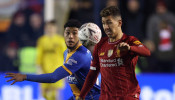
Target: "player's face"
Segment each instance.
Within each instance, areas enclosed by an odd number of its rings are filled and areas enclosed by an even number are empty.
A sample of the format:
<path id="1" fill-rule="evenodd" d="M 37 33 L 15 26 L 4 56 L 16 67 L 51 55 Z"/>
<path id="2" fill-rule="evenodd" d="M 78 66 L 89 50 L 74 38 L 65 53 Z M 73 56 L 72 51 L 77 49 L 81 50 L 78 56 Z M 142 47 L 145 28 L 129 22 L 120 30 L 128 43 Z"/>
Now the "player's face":
<path id="1" fill-rule="evenodd" d="M 66 27 L 64 32 L 64 36 L 66 44 L 68 49 L 74 49 L 77 45 L 79 41 L 78 34 L 78 28 L 74 27 Z"/>
<path id="2" fill-rule="evenodd" d="M 109 38 L 115 38 L 119 32 L 119 30 L 121 27 L 121 19 L 118 17 L 108 16 L 106 17 L 102 17 L 102 20 L 103 28 L 105 32 Z"/>
<path id="3" fill-rule="evenodd" d="M 45 33 L 49 34 L 56 33 L 56 26 L 52 24 L 46 24 L 45 27 Z"/>

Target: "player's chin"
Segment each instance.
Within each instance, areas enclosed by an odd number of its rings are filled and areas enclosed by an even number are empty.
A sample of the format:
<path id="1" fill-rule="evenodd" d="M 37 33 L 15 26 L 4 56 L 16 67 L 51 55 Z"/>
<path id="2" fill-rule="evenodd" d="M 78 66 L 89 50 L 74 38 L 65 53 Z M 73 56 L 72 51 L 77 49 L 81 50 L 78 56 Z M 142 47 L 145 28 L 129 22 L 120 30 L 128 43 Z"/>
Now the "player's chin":
<path id="1" fill-rule="evenodd" d="M 110 34 L 109 36 L 108 34 L 106 35 L 110 38 L 112 38 L 114 37 Z"/>
<path id="2" fill-rule="evenodd" d="M 67 45 L 68 47 L 72 47 L 76 44 L 73 42 L 68 42 Z"/>
<path id="3" fill-rule="evenodd" d="M 75 47 L 75 44 L 69 44 L 68 43 L 67 48 L 72 49 Z"/>

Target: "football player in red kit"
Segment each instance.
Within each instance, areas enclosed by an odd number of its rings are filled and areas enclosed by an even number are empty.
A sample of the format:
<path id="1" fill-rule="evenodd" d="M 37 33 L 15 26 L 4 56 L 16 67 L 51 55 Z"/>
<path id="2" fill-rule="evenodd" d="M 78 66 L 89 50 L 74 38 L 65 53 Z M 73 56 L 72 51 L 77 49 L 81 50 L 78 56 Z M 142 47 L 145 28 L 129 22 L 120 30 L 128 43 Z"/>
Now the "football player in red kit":
<path id="1" fill-rule="evenodd" d="M 93 60 L 91 64 L 90 70 L 87 76 L 78 100 L 83 100 L 88 92 L 96 81 L 97 75 L 98 77 L 99 72 L 101 72 L 101 91 L 100 100 L 139 100 L 140 90 L 140 88 L 138 82 L 136 78 L 135 69 L 136 63 L 137 65 L 138 56 L 150 56 L 150 52 L 137 38 L 133 36 L 129 36 L 123 33 L 121 27 L 122 25 L 122 21 L 120 12 L 118 8 L 119 7 L 112 6 L 103 9 L 100 14 L 102 18 L 102 22 L 104 30 L 107 36 L 107 37 L 102 38 L 101 40 L 95 47 L 93 55 Z"/>

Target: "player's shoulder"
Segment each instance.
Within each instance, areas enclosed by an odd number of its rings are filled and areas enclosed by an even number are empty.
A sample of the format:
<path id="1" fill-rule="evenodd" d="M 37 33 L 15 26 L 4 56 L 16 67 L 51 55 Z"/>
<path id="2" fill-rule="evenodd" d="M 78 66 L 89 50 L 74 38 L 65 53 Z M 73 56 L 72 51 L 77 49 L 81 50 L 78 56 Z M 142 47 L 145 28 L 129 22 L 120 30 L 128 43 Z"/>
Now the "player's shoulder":
<path id="1" fill-rule="evenodd" d="M 134 36 L 126 35 L 125 33 L 125 37 L 124 41 L 130 44 L 133 44 L 138 45 L 142 44 L 139 39 Z"/>
<path id="2" fill-rule="evenodd" d="M 66 49 L 63 54 L 64 54 L 64 55 L 68 53 L 68 49 Z"/>
<path id="3" fill-rule="evenodd" d="M 77 51 L 77 54 L 83 55 L 81 54 L 85 55 L 90 53 L 90 52 L 85 46 L 81 45 L 77 50 L 76 53 Z"/>
<path id="4" fill-rule="evenodd" d="M 137 40 L 139 39 L 134 36 L 129 35 L 125 34 L 124 33 L 123 40 L 131 41 L 136 40 Z"/>
<path id="5" fill-rule="evenodd" d="M 36 40 L 39 42 L 43 41 L 47 38 L 45 37 L 47 36 L 43 35 L 41 36 Z"/>
<path id="6" fill-rule="evenodd" d="M 72 56 L 73 58 L 79 61 L 84 61 L 82 62 L 87 61 L 91 60 L 91 53 L 87 48 L 82 45 L 83 46 L 80 46 Z"/>

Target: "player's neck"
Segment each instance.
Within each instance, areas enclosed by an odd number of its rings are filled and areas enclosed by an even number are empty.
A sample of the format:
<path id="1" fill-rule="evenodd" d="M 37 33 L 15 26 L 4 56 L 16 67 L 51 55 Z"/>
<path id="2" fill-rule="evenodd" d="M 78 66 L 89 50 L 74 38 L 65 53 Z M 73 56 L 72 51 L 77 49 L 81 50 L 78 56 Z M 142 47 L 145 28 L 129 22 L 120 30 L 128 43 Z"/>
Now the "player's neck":
<path id="1" fill-rule="evenodd" d="M 117 36 L 113 38 L 109 38 L 109 42 L 113 42 L 117 41 L 121 39 L 123 35 L 123 34 L 122 30 L 120 33 L 117 33 Z"/>
<path id="2" fill-rule="evenodd" d="M 79 40 L 75 45 L 74 47 L 68 48 L 68 52 L 71 52 L 75 50 L 79 47 L 80 43 Z"/>

